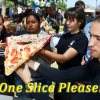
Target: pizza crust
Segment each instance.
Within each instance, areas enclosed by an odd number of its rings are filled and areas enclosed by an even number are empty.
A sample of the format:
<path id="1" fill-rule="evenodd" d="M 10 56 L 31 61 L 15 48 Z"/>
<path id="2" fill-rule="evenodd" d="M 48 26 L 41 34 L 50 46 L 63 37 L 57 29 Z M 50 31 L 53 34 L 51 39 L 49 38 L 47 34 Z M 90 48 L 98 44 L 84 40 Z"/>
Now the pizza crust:
<path id="1" fill-rule="evenodd" d="M 5 52 L 5 58 L 6 58 L 4 62 L 5 70 L 5 75 L 7 75 L 7 76 L 14 72 L 15 70 L 28 60 L 36 53 L 50 40 L 51 36 L 51 35 L 40 36 L 34 35 L 23 35 L 19 36 L 12 36 L 7 38 L 6 41 L 7 44 Z M 23 42 L 25 43 L 27 44 L 23 44 Z"/>

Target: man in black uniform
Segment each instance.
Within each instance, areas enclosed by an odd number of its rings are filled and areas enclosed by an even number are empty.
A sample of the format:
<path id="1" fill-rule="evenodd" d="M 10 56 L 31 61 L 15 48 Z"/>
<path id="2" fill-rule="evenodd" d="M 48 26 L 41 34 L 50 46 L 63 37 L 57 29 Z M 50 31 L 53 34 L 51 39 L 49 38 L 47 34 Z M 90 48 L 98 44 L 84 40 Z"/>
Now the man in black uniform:
<path id="1" fill-rule="evenodd" d="M 93 59 L 91 60 L 86 64 L 82 66 L 78 66 L 71 68 L 70 68 L 66 70 L 65 71 L 53 68 L 51 68 L 42 64 L 39 63 L 31 60 L 27 63 L 25 68 L 24 69 L 20 69 L 20 67 L 16 72 L 22 79 L 26 84 L 31 81 L 31 77 L 30 73 L 28 69 L 28 65 L 29 66 L 35 71 L 41 74 L 47 78 L 48 78 L 56 82 L 69 82 L 67 81 L 72 82 L 89 82 L 86 84 L 92 85 L 90 86 L 96 85 L 98 86 L 96 93 L 93 93 L 91 89 L 90 93 L 79 93 L 73 96 L 71 100 L 99 100 L 100 98 L 99 88 L 100 86 L 100 16 L 99 16 L 97 17 L 93 20 L 93 21 L 92 25 L 90 29 L 90 33 L 91 37 L 90 40 L 89 45 Z M 61 100 L 66 100 L 66 94 L 64 94 Z"/>

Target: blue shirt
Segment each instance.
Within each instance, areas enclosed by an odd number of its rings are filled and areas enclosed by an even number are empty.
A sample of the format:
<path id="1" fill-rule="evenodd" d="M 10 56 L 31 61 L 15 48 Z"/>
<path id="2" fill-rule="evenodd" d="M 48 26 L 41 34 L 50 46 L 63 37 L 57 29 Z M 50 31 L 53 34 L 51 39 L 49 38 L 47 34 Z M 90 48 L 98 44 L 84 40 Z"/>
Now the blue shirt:
<path id="1" fill-rule="evenodd" d="M 92 22 L 91 22 L 87 24 L 86 25 L 84 29 L 85 34 L 88 39 L 89 42 L 90 38 L 90 34 L 89 31 L 92 24 Z M 91 55 L 90 49 L 88 48 L 87 47 L 87 51 L 85 55 L 85 60 L 86 62 L 90 59 Z"/>

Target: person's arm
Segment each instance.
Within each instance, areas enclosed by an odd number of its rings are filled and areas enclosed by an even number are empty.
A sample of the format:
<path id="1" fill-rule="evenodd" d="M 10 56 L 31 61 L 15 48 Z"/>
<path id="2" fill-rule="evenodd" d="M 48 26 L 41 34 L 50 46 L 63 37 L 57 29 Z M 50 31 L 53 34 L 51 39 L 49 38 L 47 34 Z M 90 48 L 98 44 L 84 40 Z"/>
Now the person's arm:
<path id="1" fill-rule="evenodd" d="M 41 54 L 46 56 L 52 59 L 53 59 L 58 62 L 63 64 L 64 63 L 69 61 L 75 57 L 77 54 L 78 56 L 78 53 L 82 55 L 84 55 L 85 51 L 86 53 L 86 47 L 87 49 L 88 42 L 87 38 L 83 35 L 85 37 L 79 37 L 83 39 L 77 39 L 73 44 L 69 46 L 69 50 L 68 48 L 64 54 L 57 54 L 47 50 L 41 50 L 40 52 Z"/>
<path id="2" fill-rule="evenodd" d="M 41 54 L 46 56 L 60 63 L 64 63 L 70 60 L 75 57 L 78 53 L 74 48 L 70 48 L 63 54 L 57 54 L 47 50 L 41 50 L 40 52 Z"/>
<path id="3" fill-rule="evenodd" d="M 53 81 L 58 82 L 69 82 L 67 81 L 73 82 L 84 81 L 85 78 L 87 74 L 85 68 L 85 66 L 79 66 L 75 67 L 65 70 L 61 70 L 53 68 L 52 68 L 49 66 L 41 64 L 39 66 L 39 63 L 32 60 L 31 59 L 28 63 L 29 67 L 30 67 L 35 71 L 47 78 Z"/>
<path id="4" fill-rule="evenodd" d="M 26 84 L 32 81 L 31 74 L 28 67 L 28 64 L 26 63 L 24 68 L 19 68 L 16 70 L 16 74 L 22 79 L 25 84 Z"/>
<path id="5" fill-rule="evenodd" d="M 0 40 L 0 50 L 4 49 L 6 47 L 6 43 L 2 43 L 2 40 Z"/>

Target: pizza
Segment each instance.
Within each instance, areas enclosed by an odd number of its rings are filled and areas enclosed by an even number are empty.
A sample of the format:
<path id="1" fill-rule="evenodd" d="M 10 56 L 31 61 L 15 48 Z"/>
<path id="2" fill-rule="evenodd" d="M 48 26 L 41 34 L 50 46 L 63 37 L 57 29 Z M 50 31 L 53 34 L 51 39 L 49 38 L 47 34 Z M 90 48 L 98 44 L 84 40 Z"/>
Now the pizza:
<path id="1" fill-rule="evenodd" d="M 5 75 L 7 75 L 7 76 L 14 72 L 15 70 L 28 60 L 36 53 L 50 40 L 51 36 L 52 35 L 39 35 L 41 34 L 37 35 L 31 34 L 32 35 L 27 34 L 23 34 L 25 35 L 15 36 L 7 37 L 6 40 L 6 47 L 4 55 L 5 53 L 5 59 L 4 63 L 5 69 Z"/>

